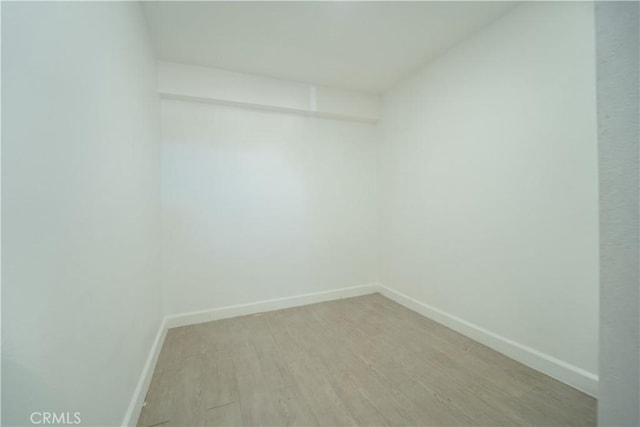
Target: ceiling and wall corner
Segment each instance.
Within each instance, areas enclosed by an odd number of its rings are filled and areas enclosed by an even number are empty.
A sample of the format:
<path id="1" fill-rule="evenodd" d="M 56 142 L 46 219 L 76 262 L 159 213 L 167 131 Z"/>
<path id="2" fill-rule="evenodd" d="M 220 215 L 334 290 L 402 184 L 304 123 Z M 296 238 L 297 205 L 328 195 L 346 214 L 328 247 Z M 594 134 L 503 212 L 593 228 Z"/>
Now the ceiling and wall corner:
<path id="1" fill-rule="evenodd" d="M 374 93 L 382 93 L 438 55 L 511 10 L 518 3 L 508 1 L 394 2 L 207 2 L 154 1 L 142 3 L 159 60 L 214 68 L 330 87 Z"/>

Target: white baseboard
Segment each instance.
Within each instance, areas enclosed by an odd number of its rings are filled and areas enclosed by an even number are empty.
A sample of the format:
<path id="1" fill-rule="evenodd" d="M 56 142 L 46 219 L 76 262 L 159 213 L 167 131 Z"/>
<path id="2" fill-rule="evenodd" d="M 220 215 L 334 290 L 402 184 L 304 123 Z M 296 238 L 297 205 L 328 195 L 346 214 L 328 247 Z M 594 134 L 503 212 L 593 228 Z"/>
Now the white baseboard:
<path id="1" fill-rule="evenodd" d="M 148 356 L 128 409 L 122 422 L 122 426 L 134 426 L 137 424 L 151 380 L 159 354 L 165 339 L 167 330 L 166 323 L 166 319 L 163 319 L 161 323 L 155 339 L 153 343 Z"/>
<path id="2" fill-rule="evenodd" d="M 382 284 L 378 284 L 378 290 L 381 294 L 418 313 L 450 328 L 507 356 L 523 364 L 550 376 L 592 396 L 597 398 L 598 390 L 598 376 L 554 357 L 501 336 L 434 307 L 403 294 Z"/>
<path id="3" fill-rule="evenodd" d="M 253 303 L 235 305 L 168 316 L 164 318 L 151 349 L 129 407 L 123 421 L 122 426 L 134 426 L 139 417 L 157 360 L 168 329 L 176 327 L 222 319 L 265 312 L 369 294 L 377 292 L 418 313 L 450 328 L 501 353 L 521 363 L 546 374 L 574 387 L 592 396 L 597 397 L 598 385 L 598 376 L 546 354 L 506 338 L 403 294 L 384 285 L 374 283 L 363 285 L 266 300 Z"/>
<path id="4" fill-rule="evenodd" d="M 284 297 L 260 301 L 252 303 L 241 304 L 169 316 L 165 318 L 167 328 L 171 328 L 210 321 L 277 310 L 327 301 L 369 294 L 378 292 L 378 288 L 377 284 L 363 285 L 311 293 L 288 297 Z"/>

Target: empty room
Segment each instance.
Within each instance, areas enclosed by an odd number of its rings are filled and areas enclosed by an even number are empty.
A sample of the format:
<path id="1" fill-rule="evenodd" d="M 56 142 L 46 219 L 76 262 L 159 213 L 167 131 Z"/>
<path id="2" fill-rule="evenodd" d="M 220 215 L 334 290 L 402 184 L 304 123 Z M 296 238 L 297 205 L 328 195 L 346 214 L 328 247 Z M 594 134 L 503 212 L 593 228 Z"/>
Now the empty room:
<path id="1" fill-rule="evenodd" d="M 391 1 L 211 1 L 33 2 L 1 1 L 2 305 L 1 421 L 3 426 L 61 425 L 102 426 L 640 426 L 639 218 L 639 2 Z"/>

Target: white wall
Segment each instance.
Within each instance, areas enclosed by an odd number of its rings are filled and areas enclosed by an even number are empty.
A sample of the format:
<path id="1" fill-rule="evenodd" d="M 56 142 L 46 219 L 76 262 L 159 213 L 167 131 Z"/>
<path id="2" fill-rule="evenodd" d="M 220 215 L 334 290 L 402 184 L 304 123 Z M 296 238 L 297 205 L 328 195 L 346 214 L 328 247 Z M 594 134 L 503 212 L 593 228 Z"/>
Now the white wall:
<path id="1" fill-rule="evenodd" d="M 375 127 L 371 124 L 306 117 L 298 115 L 171 100 L 162 100 L 163 277 L 166 297 L 165 308 L 168 315 L 366 284 L 376 280 L 376 146 L 374 142 Z"/>
<path id="2" fill-rule="evenodd" d="M 550 366 L 566 374 L 565 380 L 595 394 L 598 361 L 598 185 L 596 142 L 593 5 L 585 2 L 525 3 L 433 62 L 388 94 L 381 124 L 382 140 L 380 151 L 383 236 L 381 282 L 417 300 L 506 339 L 526 347 L 542 369 Z"/>
<path id="3" fill-rule="evenodd" d="M 158 100 L 155 81 L 155 64 L 138 4 L 130 3 L 14 3 L 2 3 L 2 146 L 3 198 L 2 393 L 3 425 L 31 425 L 29 414 L 33 411 L 80 412 L 83 425 L 120 425 L 126 412 L 161 320 L 161 306 L 157 274 L 159 215 L 159 183 Z"/>
<path id="4" fill-rule="evenodd" d="M 600 394 L 598 404 L 599 426 L 640 426 L 640 308 L 638 260 L 639 256 L 639 170 L 638 157 L 640 105 L 640 49 L 638 36 L 640 28 L 640 7 L 638 2 L 598 2 L 595 9 L 596 19 L 598 103 L 598 137 L 599 141 L 601 278 L 600 345 Z"/>
<path id="5" fill-rule="evenodd" d="M 332 88 L 285 80 L 271 78 L 213 68 L 160 61 L 158 65 L 158 77 L 159 91 L 164 98 L 187 100 L 264 109 L 276 111 L 301 113 L 311 116 L 327 117 L 372 122 L 379 120 L 381 109 L 381 100 L 379 95 L 356 91 Z"/>

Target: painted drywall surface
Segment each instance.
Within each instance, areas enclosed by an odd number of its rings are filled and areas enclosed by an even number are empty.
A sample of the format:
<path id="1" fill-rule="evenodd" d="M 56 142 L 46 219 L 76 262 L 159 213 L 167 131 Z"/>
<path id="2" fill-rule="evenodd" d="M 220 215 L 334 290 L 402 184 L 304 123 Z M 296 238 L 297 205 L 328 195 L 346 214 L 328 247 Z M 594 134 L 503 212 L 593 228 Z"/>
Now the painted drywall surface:
<path id="1" fill-rule="evenodd" d="M 158 67 L 159 91 L 164 94 L 190 96 L 217 101 L 221 101 L 270 106 L 290 109 L 309 110 L 309 86 L 305 84 L 212 68 L 160 61 Z"/>
<path id="2" fill-rule="evenodd" d="M 356 91 L 332 88 L 235 72 L 213 68 L 193 66 L 184 64 L 160 61 L 158 67 L 159 92 L 165 97 L 183 99 L 195 99 L 207 102 L 257 107 L 288 112 L 311 113 L 348 118 L 356 118 L 363 121 L 375 122 L 380 118 L 381 102 L 380 96 Z"/>
<path id="3" fill-rule="evenodd" d="M 155 80 L 155 64 L 138 4 L 132 3 L 15 3 L 2 3 L 2 143 L 3 200 L 2 391 L 3 425 L 31 425 L 30 414 L 34 411 L 70 412 L 70 421 L 78 411 L 83 425 L 120 425 L 126 411 L 161 320 L 161 300 L 157 278 L 159 214 L 159 111 Z"/>
<path id="4" fill-rule="evenodd" d="M 600 392 L 598 406 L 599 426 L 640 426 L 640 371 L 639 362 L 640 342 L 638 248 L 639 179 L 638 164 L 640 83 L 639 60 L 639 4 L 635 2 L 598 2 L 595 9 L 596 25 L 598 107 L 598 128 L 600 195 L 601 294 L 600 307 Z"/>
<path id="5" fill-rule="evenodd" d="M 381 160 L 382 282 L 398 291 L 473 324 L 592 373 L 598 372 L 598 197 L 595 97 L 593 13 L 591 3 L 526 3 L 429 64 L 426 68 L 386 95 L 381 131 Z"/>
<path id="6" fill-rule="evenodd" d="M 172 100 L 162 100 L 162 132 L 163 274 L 167 314 L 176 314 L 371 283 L 375 280 L 376 242 L 376 146 L 373 140 L 375 127 L 369 124 Z"/>

